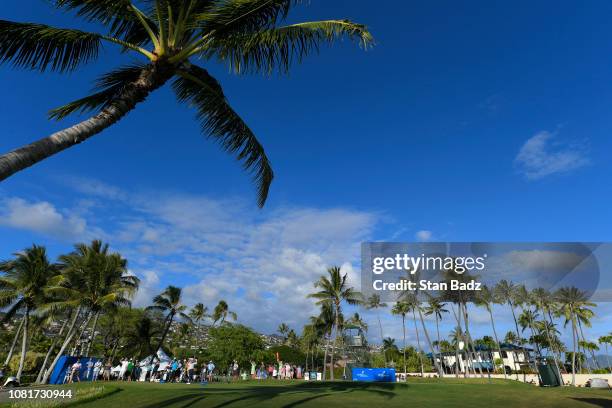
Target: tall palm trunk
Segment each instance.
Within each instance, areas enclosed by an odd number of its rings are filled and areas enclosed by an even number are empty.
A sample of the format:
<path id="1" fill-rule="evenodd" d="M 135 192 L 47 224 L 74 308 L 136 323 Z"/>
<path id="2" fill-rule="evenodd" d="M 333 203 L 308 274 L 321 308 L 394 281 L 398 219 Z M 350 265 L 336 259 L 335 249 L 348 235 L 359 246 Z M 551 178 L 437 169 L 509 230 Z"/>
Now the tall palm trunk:
<path id="1" fill-rule="evenodd" d="M 502 370 L 504 375 L 504 379 L 507 379 L 507 373 L 506 375 L 505 365 L 503 361 L 502 353 L 500 344 L 496 330 L 496 328 L 493 317 L 492 310 L 490 305 L 486 306 L 490 316 L 490 317 L 492 328 L 494 335 L 495 340 L 498 347 L 498 350 L 499 356 L 502 361 Z M 493 361 L 493 364 L 495 364 L 495 361 Z"/>
<path id="2" fill-rule="evenodd" d="M 152 364 L 155 357 L 160 348 L 162 347 L 164 343 L 173 320 L 174 314 L 174 312 L 170 312 L 166 318 L 165 321 L 164 329 L 161 337 L 156 348 L 152 354 L 150 359 L 149 364 Z"/>
<path id="3" fill-rule="evenodd" d="M 157 62 L 150 64 L 143 69 L 139 78 L 127 86 L 123 90 L 111 104 L 99 113 L 84 121 L 25 146 L 12 151 L 0 156 L 0 181 L 55 154 L 80 143 L 101 132 L 121 119 L 147 97 L 150 93 L 163 85 L 172 77 L 174 68 L 168 63 Z"/>
<path id="4" fill-rule="evenodd" d="M 435 368 L 438 373 L 439 377 L 443 377 L 443 375 L 440 369 L 440 366 L 435 355 L 435 351 L 426 327 L 425 325 L 423 316 L 420 307 L 417 307 L 418 312 L 421 323 L 428 345 L 432 352 L 433 359 L 434 365 Z"/>
<path id="5" fill-rule="evenodd" d="M 569 312 L 571 313 L 572 333 L 573 344 L 572 363 L 572 387 L 576 385 L 575 380 L 575 376 L 576 356 L 576 342 L 577 344 L 576 335 L 577 335 L 576 328 L 575 318 L 573 313 L 573 309 Z"/>
<path id="6" fill-rule="evenodd" d="M 508 301 L 512 314 L 515 325 L 515 328 L 519 345 L 521 349 L 524 358 L 528 359 L 527 360 L 528 365 L 530 365 L 528 355 L 527 355 L 522 343 L 520 332 L 518 327 L 518 323 L 516 317 L 514 307 L 511 301 Z M 524 382 L 526 382 L 526 373 L 523 371 Z M 517 374 L 517 381 L 518 379 L 518 372 Z M 519 366 L 520 368 L 520 364 L 519 362 Z"/>
<path id="7" fill-rule="evenodd" d="M 35 383 L 39 384 L 45 371 L 46 366 L 49 359 L 51 355 L 57 344 L 58 339 L 62 336 L 64 330 L 67 325 L 70 318 L 69 314 L 64 321 L 57 335 L 53 339 L 52 343 L 49 348 L 46 354 L 42 365 L 37 376 Z"/>
<path id="8" fill-rule="evenodd" d="M 46 384 L 57 363 L 64 352 L 70 343 L 76 331 L 75 325 L 80 314 L 81 308 L 80 306 L 75 312 L 65 339 L 57 354 L 51 364 L 49 368 L 45 373 L 41 381 L 42 384 Z"/>
<path id="9" fill-rule="evenodd" d="M 612 366 L 610 363 L 608 351 L 608 343 L 607 341 L 603 343 L 604 345 L 605 350 L 606 354 L 606 358 L 608 367 L 608 371 L 609 370 L 611 374 L 612 372 Z"/>
<path id="10" fill-rule="evenodd" d="M 466 337 L 468 342 L 468 347 L 471 351 L 473 355 L 473 361 L 480 356 L 476 353 L 475 347 L 470 334 L 469 329 L 469 321 L 468 316 L 467 305 L 464 301 L 460 306 L 463 310 Z M 478 371 L 481 377 L 484 377 L 482 369 L 481 362 L 478 362 Z"/>
<path id="11" fill-rule="evenodd" d="M 443 358 L 442 353 L 440 347 L 440 336 L 439 323 L 438 314 L 434 312 L 436 324 L 437 344 L 437 349 L 440 360 L 441 364 L 443 360 Z M 444 371 L 444 367 L 442 367 L 443 372 Z"/>
<path id="12" fill-rule="evenodd" d="M 561 361 L 561 350 L 559 349 L 552 348 L 553 352 L 553 354 L 556 354 L 557 360 L 557 361 Z M 552 315 L 552 313 L 550 309 L 548 309 L 547 312 L 551 325 L 554 327 L 554 321 Z M 566 372 L 568 372 L 567 371 L 564 365 L 562 365 L 563 371 Z M 560 374 L 563 372 L 559 371 Z M 558 366 L 557 368 L 559 369 L 560 367 Z"/>
<path id="13" fill-rule="evenodd" d="M 329 346 L 331 339 L 331 331 L 328 336 L 327 336 L 324 354 L 323 367 L 323 371 L 322 380 L 325 381 L 327 368 L 328 367 L 327 360 Z"/>
<path id="14" fill-rule="evenodd" d="M 29 306 L 26 304 L 25 308 L 23 330 L 22 337 L 22 344 L 21 353 L 18 370 L 16 375 L 16 379 L 18 383 L 19 382 L 23 371 L 27 349 L 28 337 L 29 315 Z"/>
<path id="15" fill-rule="evenodd" d="M 6 359 L 4 365 L 6 368 L 9 364 L 11 360 L 18 340 L 24 323 L 24 318 L 22 317 L 18 326 L 12 342 Z"/>
<path id="16" fill-rule="evenodd" d="M 406 353 L 406 336 L 405 317 L 405 313 L 402 313 L 402 319 L 403 339 L 403 359 L 404 363 L 403 366 L 404 370 L 404 375 L 407 376 L 407 372 Z"/>
<path id="17" fill-rule="evenodd" d="M 381 342 L 383 342 L 384 339 L 382 325 L 380 317 L 380 313 L 377 309 L 377 318 L 379 326 Z M 385 365 L 386 368 L 388 366 L 387 361 L 386 354 L 383 350 L 383 354 Z"/>
<path id="18" fill-rule="evenodd" d="M 335 307 L 335 312 L 334 335 L 334 341 L 332 346 L 331 355 L 330 378 L 331 381 L 334 381 L 334 360 L 335 350 L 337 347 L 337 340 L 339 328 L 339 315 L 340 311 L 339 306 L 336 302 Z"/>
<path id="19" fill-rule="evenodd" d="M 420 343 L 419 333 L 417 324 L 415 311 L 414 308 L 412 310 L 414 326 L 417 339 L 418 353 L 419 354 L 420 366 L 421 377 L 424 377 L 424 368 L 422 356 L 423 352 Z"/>
<path id="20" fill-rule="evenodd" d="M 545 331 L 547 338 L 548 346 L 549 346 L 548 350 L 552 352 L 553 358 L 557 372 L 555 373 L 561 384 L 563 385 L 563 381 L 562 376 L 559 365 L 559 361 L 558 361 L 556 353 L 553 347 L 552 340 L 549 329 L 548 324 L 545 324 L 544 327 L 545 327 Z M 546 313 L 543 309 L 542 314 Z"/>
<path id="21" fill-rule="evenodd" d="M 88 344 L 86 350 L 84 354 L 85 357 L 88 357 L 90 352 L 91 347 L 95 339 L 97 326 L 99 317 L 100 315 L 100 311 L 96 312 L 92 328 L 92 330 Z"/>

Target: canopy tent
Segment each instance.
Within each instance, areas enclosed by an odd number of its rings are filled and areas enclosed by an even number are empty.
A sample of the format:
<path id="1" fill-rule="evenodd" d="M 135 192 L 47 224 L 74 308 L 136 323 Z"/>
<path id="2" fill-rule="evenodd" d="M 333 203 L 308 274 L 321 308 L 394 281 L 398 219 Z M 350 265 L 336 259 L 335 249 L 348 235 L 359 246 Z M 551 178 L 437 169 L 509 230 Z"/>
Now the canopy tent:
<path id="1" fill-rule="evenodd" d="M 156 352 L 157 359 L 159 362 L 159 366 L 158 370 L 161 371 L 166 370 L 167 366 L 171 364 L 172 360 L 161 348 Z M 151 364 L 152 358 L 151 354 L 140 361 L 138 365 L 144 369 Z"/>

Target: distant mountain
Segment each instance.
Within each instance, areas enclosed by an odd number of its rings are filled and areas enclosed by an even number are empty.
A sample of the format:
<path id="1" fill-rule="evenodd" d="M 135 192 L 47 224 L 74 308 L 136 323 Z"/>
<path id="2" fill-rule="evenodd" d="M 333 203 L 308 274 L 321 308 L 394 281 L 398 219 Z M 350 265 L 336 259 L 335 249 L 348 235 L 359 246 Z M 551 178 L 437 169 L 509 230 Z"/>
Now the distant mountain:
<path id="1" fill-rule="evenodd" d="M 596 355 L 595 358 L 600 368 L 604 368 L 608 367 L 608 363 L 612 365 L 612 355 L 608 355 L 608 360 L 606 359 L 606 355 Z M 588 358 L 587 361 L 589 365 L 594 366 L 592 358 Z"/>

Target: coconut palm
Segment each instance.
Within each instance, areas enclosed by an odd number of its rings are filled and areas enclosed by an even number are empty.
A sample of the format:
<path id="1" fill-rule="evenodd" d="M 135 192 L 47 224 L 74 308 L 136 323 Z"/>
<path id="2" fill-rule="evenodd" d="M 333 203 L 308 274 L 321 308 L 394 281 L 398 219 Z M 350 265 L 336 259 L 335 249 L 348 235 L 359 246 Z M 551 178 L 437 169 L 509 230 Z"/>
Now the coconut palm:
<path id="1" fill-rule="evenodd" d="M 573 345 L 572 354 L 572 386 L 575 386 L 576 358 L 576 349 L 578 342 L 577 313 L 580 308 L 593 307 L 596 305 L 588 301 L 585 293 L 574 287 L 565 287 L 558 290 L 555 294 L 555 300 L 559 307 L 558 311 L 565 317 L 566 321 L 571 323 Z"/>
<path id="2" fill-rule="evenodd" d="M 396 302 L 391 311 L 392 314 L 401 316 L 402 320 L 403 342 L 403 349 L 404 373 L 407 373 L 406 348 L 407 347 L 406 340 L 406 329 L 405 320 L 406 316 L 410 311 L 410 306 L 405 302 Z M 385 359 L 386 362 L 386 356 Z"/>
<path id="3" fill-rule="evenodd" d="M 288 325 L 284 323 L 281 323 L 278 328 L 277 330 L 283 338 L 283 341 L 286 342 L 287 340 L 287 335 L 290 329 Z"/>
<path id="4" fill-rule="evenodd" d="M 192 308 L 189 313 L 192 322 L 197 325 L 200 326 L 200 322 L 204 319 L 208 317 L 208 308 L 202 303 L 196 303 Z"/>
<path id="5" fill-rule="evenodd" d="M 387 303 L 381 302 L 380 296 L 377 294 L 372 294 L 366 301 L 365 305 L 367 309 L 376 310 L 377 318 L 379 327 L 381 342 L 384 337 L 383 332 L 382 324 L 381 322 L 379 309 L 387 307 Z M 383 353 L 384 357 L 385 365 L 387 365 L 386 354 Z"/>
<path id="6" fill-rule="evenodd" d="M 325 346 L 323 364 L 323 380 L 326 380 L 327 360 L 332 333 L 334 327 L 337 320 L 339 320 L 343 317 L 336 319 L 334 306 L 328 302 L 320 304 L 321 309 L 319 315 L 315 317 L 311 317 L 311 322 L 318 336 L 325 338 Z"/>
<path id="7" fill-rule="evenodd" d="M 395 343 L 395 339 L 389 337 L 383 339 L 383 354 L 388 354 L 386 353 L 390 351 L 395 352 L 399 352 L 397 345 Z"/>
<path id="8" fill-rule="evenodd" d="M 601 336 L 598 338 L 598 342 L 602 345 L 604 346 L 605 350 L 607 365 L 608 370 L 612 373 L 612 366 L 610 363 L 608 351 L 608 345 L 612 344 L 612 333 L 609 335 Z"/>
<path id="9" fill-rule="evenodd" d="M 476 296 L 475 303 L 478 306 L 484 307 L 487 311 L 489 315 L 493 333 L 495 341 L 500 358 L 502 358 L 502 353 L 501 348 L 496 329 L 492 311 L 493 305 L 496 301 L 494 293 L 490 288 L 485 285 L 483 286 Z M 502 367 L 503 374 L 505 379 L 507 378 L 505 367 Z"/>
<path id="10" fill-rule="evenodd" d="M 0 157 L 0 180 L 94 136 L 123 118 L 151 93 L 170 81 L 179 101 L 195 107 L 204 132 L 218 141 L 225 150 L 236 154 L 246 168 L 255 172 L 259 206 L 264 204 L 273 175 L 270 164 L 262 146 L 248 127 L 229 105 L 218 82 L 203 68 L 194 64 L 194 60 L 220 62 L 239 74 L 250 72 L 288 72 L 292 63 L 299 62 L 322 45 L 344 36 L 357 41 L 366 48 L 374 41 L 365 26 L 346 20 L 330 20 L 300 23 L 280 26 L 296 1 L 288 0 L 197 0 L 187 1 L 165 0 L 147 1 L 113 0 L 57 0 L 52 3 L 60 9 L 75 11 L 77 16 L 102 26 L 106 34 L 54 27 L 35 23 L 22 23 L 0 20 L 0 61 L 10 63 L 14 66 L 42 71 L 70 72 L 98 58 L 103 43 L 116 46 L 122 51 L 139 57 L 143 61 L 119 68 L 101 77 L 97 84 L 96 92 L 51 111 L 50 118 L 60 119 L 77 112 L 96 112 L 93 116 L 82 122 L 6 154 Z"/>
<path id="11" fill-rule="evenodd" d="M 515 311 L 517 300 L 520 302 L 521 299 L 517 299 L 517 285 L 504 279 L 497 283 L 494 289 L 495 296 L 499 298 L 500 302 L 506 303 L 509 307 L 512 313 L 514 323 L 516 332 L 516 339 L 523 355 L 529 364 L 529 357 L 523 345 L 523 342 L 520 334 L 518 322 Z"/>
<path id="12" fill-rule="evenodd" d="M 439 342 L 440 344 L 440 336 L 439 323 L 443 317 L 443 313 L 449 313 L 449 311 L 443 307 L 447 305 L 439 300 L 440 299 L 428 295 L 428 301 L 427 305 L 424 310 L 426 315 L 433 315 L 435 319 L 436 325 L 437 343 L 438 353 L 440 353 Z M 440 360 L 442 360 L 441 353 L 440 355 Z M 434 354 L 434 359 L 436 358 Z"/>
<path id="13" fill-rule="evenodd" d="M 540 331 L 544 331 L 548 345 L 548 351 L 552 352 L 553 358 L 559 377 L 561 377 L 560 364 L 559 365 L 560 357 L 560 352 L 554 346 L 556 343 L 553 338 L 553 334 L 559 333 L 555 326 L 552 317 L 552 311 L 554 307 L 554 300 L 550 292 L 542 288 L 534 288 L 530 295 L 531 302 L 536 308 L 536 310 L 540 310 L 544 320 L 541 322 L 536 322 L 536 326 Z"/>
<path id="14" fill-rule="evenodd" d="M 224 300 L 220 300 L 214 309 L 212 317 L 213 319 L 213 327 L 218 321 L 220 325 L 225 322 L 228 317 L 235 321 L 237 320 L 237 314 L 233 311 L 229 310 L 228 303 Z"/>
<path id="15" fill-rule="evenodd" d="M 19 310 L 23 313 L 21 329 L 15 334 L 16 338 L 21 330 L 22 341 L 21 351 L 18 369 L 16 375 L 16 380 L 20 381 L 24 366 L 26 354 L 28 349 L 29 327 L 30 315 L 46 300 L 45 289 L 50 279 L 58 274 L 58 266 L 49 261 L 44 247 L 34 245 L 21 252 L 15 253 L 13 259 L 0 262 L 0 270 L 3 274 L 0 278 L 0 307 L 8 307 L 7 316 L 14 316 Z"/>
<path id="16" fill-rule="evenodd" d="M 334 381 L 334 374 L 333 370 L 335 349 L 337 348 L 338 333 L 341 326 L 342 304 L 345 302 L 350 305 L 356 305 L 362 303 L 362 295 L 349 286 L 347 280 L 348 274 L 342 273 L 340 267 L 333 266 L 327 269 L 328 276 L 322 276 L 315 282 L 314 286 L 320 291 L 307 295 L 317 300 L 317 305 L 329 304 L 333 307 L 333 311 L 335 319 L 334 328 L 334 338 L 331 355 L 331 366 L 330 379 Z"/>
<path id="17" fill-rule="evenodd" d="M 147 307 L 147 310 L 158 311 L 166 314 L 163 325 L 163 330 L 158 344 L 155 350 L 155 354 L 163 345 L 173 321 L 177 317 L 190 321 L 190 317 L 186 314 L 187 306 L 183 304 L 181 298 L 182 292 L 181 288 L 170 285 L 160 294 L 153 298 L 153 305 Z"/>
<path id="18" fill-rule="evenodd" d="M 45 383 L 62 355 L 77 333 L 76 340 L 78 344 L 83 334 L 87 330 L 92 319 L 93 323 L 84 355 L 88 355 L 96 335 L 98 320 L 101 313 L 114 310 L 118 307 L 131 305 L 130 297 L 134 294 L 138 287 L 139 279 L 127 272 L 127 261 L 117 253 L 109 253 L 109 245 L 95 239 L 90 245 L 81 243 L 76 245 L 73 252 L 59 257 L 62 272 L 51 280 L 47 292 L 52 299 L 44 305 L 45 309 L 52 310 L 56 309 L 63 310 L 75 309 L 73 316 L 63 343 L 51 365 L 40 382 Z M 78 318 L 82 318 L 80 326 L 76 325 Z"/>
<path id="19" fill-rule="evenodd" d="M 433 356 L 434 356 L 433 361 L 436 370 L 439 376 L 443 378 L 443 372 L 438 362 L 438 358 L 435 358 L 435 351 L 426 327 L 424 321 L 421 305 L 416 294 L 407 291 L 403 293 L 399 298 L 406 303 L 412 312 L 416 331 L 416 312 L 418 312 L 420 322 L 428 344 Z M 417 343 L 420 343 L 418 335 L 417 331 Z"/>

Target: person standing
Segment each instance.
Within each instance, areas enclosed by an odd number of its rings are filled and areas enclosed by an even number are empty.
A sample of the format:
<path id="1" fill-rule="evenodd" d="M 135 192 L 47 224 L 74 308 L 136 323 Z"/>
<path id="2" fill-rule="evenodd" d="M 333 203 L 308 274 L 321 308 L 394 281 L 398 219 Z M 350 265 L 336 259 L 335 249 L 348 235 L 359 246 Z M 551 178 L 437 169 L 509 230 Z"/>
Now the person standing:
<path id="1" fill-rule="evenodd" d="M 102 364 L 101 360 L 97 360 L 94 365 L 93 368 L 93 374 L 92 381 L 97 381 L 100 371 L 102 368 Z"/>
<path id="2" fill-rule="evenodd" d="M 207 368 L 208 374 L 208 378 L 209 382 L 212 382 L 213 380 L 213 372 L 215 368 L 215 366 L 212 360 L 210 360 L 208 365 Z"/>

